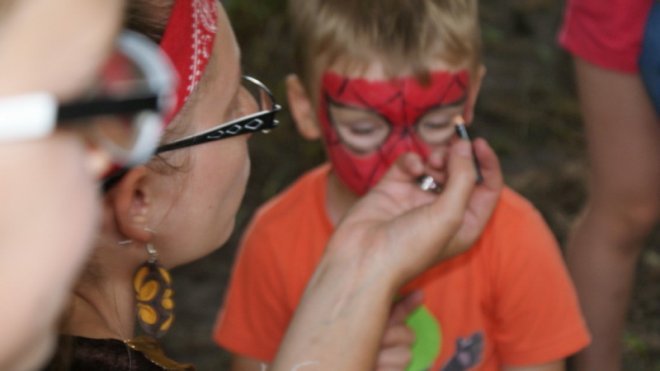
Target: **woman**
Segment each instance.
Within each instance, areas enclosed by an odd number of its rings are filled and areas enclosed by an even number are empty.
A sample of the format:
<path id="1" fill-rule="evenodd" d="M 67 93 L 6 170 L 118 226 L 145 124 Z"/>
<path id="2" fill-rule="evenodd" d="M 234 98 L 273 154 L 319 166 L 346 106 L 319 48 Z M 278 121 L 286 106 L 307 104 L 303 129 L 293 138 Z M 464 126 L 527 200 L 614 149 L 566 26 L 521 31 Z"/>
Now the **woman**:
<path id="1" fill-rule="evenodd" d="M 133 340 L 136 310 L 143 329 L 158 337 L 170 327 L 172 317 L 168 275 L 153 264 L 157 262 L 166 268 L 181 265 L 208 254 L 227 239 L 233 228 L 235 215 L 243 195 L 249 171 L 246 135 L 237 135 L 274 124 L 272 116 L 278 108 L 273 104 L 268 105 L 267 93 L 261 92 L 266 105 L 260 105 L 247 92 L 254 81 L 241 79 L 238 47 L 225 12 L 215 0 L 167 1 L 131 2 L 129 21 L 133 27 L 151 35 L 172 58 L 186 90 L 179 90 L 180 100 L 157 157 L 145 166 L 137 166 L 114 178 L 104 199 L 103 224 L 92 259 L 76 288 L 64 331 L 77 346 L 74 355 L 74 368 L 85 369 L 110 365 L 116 369 L 143 369 L 164 367 L 171 362 L 158 355 L 146 355 L 145 348 L 154 349 L 156 345 L 152 341 Z M 453 145 L 449 169 L 450 177 L 443 193 L 438 197 L 419 189 L 414 180 L 424 172 L 424 164 L 414 155 L 402 158 L 380 184 L 355 208 L 338 229 L 300 307 L 273 368 L 287 370 L 310 366 L 316 369 L 365 370 L 372 364 L 391 303 L 398 288 L 410 278 L 439 260 L 467 248 L 452 242 L 458 234 L 479 233 L 493 209 L 501 184 L 499 169 L 494 153 L 481 141 L 474 147 L 483 169 L 485 181 L 476 187 L 471 148 L 467 141 L 458 141 Z M 147 301 L 153 297 L 160 298 L 156 304 Z M 153 273 L 153 280 L 143 278 Z"/>

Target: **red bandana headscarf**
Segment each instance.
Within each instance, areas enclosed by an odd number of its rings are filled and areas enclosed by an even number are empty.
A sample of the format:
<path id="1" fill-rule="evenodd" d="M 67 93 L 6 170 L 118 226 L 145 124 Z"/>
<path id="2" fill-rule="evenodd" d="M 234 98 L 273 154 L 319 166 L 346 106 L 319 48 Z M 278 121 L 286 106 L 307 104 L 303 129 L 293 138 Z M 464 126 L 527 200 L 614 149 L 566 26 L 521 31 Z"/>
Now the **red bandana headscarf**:
<path id="1" fill-rule="evenodd" d="M 179 83 L 176 93 L 176 103 L 174 109 L 164 120 L 166 127 L 181 109 L 201 78 L 211 56 L 217 29 L 218 6 L 216 0 L 176 0 L 166 29 L 161 42 L 161 47 L 171 60 L 178 75 Z"/>
<path id="2" fill-rule="evenodd" d="M 211 57 L 217 29 L 218 5 L 216 0 L 175 0 L 173 8 L 161 41 L 160 47 L 171 61 L 177 75 L 177 82 L 175 101 L 171 108 L 164 113 L 163 122 L 163 129 L 168 126 L 181 109 L 199 82 Z M 116 164 L 103 176 L 105 189 L 116 181 L 115 177 L 121 176 L 122 165 Z"/>

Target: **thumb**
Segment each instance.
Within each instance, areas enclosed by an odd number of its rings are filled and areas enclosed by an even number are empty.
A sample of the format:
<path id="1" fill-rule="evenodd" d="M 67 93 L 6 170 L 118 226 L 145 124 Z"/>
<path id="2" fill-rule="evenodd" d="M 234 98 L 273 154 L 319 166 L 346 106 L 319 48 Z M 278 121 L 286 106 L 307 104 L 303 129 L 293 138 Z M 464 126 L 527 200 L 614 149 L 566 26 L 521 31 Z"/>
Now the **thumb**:
<path id="1" fill-rule="evenodd" d="M 390 318 L 388 322 L 391 325 L 404 322 L 410 314 L 414 311 L 422 304 L 423 300 L 423 292 L 420 290 L 411 293 L 407 295 L 403 298 L 394 304 Z"/>
<path id="2" fill-rule="evenodd" d="M 450 223 L 457 229 L 463 218 L 464 214 L 473 189 L 476 183 L 477 175 L 474 167 L 472 150 L 470 141 L 466 140 L 458 140 L 452 143 L 448 167 L 448 180 L 444 189 L 440 196 L 435 200 L 431 206 L 431 211 L 436 220 L 439 219 L 444 222 Z"/>

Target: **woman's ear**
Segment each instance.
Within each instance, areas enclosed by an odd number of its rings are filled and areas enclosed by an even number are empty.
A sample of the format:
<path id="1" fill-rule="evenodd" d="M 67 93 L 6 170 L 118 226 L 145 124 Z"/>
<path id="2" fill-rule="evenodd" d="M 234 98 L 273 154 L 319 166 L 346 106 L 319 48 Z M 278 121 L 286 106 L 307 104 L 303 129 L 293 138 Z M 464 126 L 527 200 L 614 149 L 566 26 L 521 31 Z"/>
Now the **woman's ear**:
<path id="1" fill-rule="evenodd" d="M 484 65 L 480 65 L 476 72 L 476 76 L 473 76 L 470 81 L 469 90 L 467 100 L 464 109 L 464 118 L 465 122 L 469 124 L 472 123 L 474 115 L 474 110 L 479 93 L 482 81 L 486 73 L 486 69 Z"/>
<path id="2" fill-rule="evenodd" d="M 151 204 L 150 193 L 146 186 L 147 167 L 143 166 L 138 166 L 128 171 L 112 191 L 111 201 L 115 220 L 119 233 L 132 241 L 145 243 L 150 241 L 153 233 L 149 228 L 149 220 Z"/>
<path id="3" fill-rule="evenodd" d="M 320 130 L 316 120 L 315 110 L 310 97 L 300 80 L 298 76 L 294 74 L 289 74 L 286 79 L 287 98 L 290 110 L 294 121 L 299 132 L 303 137 L 309 140 L 317 140 L 320 136 Z"/>

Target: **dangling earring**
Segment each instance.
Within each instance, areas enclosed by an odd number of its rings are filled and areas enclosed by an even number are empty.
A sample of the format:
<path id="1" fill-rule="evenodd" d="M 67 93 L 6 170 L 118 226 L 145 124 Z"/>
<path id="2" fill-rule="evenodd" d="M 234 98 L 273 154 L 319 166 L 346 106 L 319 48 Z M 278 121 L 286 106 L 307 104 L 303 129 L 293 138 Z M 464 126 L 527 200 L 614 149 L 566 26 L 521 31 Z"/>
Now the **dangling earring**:
<path id="1" fill-rule="evenodd" d="M 169 329 L 174 319 L 173 308 L 174 310 L 174 303 L 172 298 L 173 292 L 171 285 L 171 278 L 169 272 L 157 262 L 158 254 L 152 244 L 147 244 L 146 248 L 149 255 L 148 260 L 139 267 L 136 271 L 133 278 L 133 282 L 137 303 L 137 319 L 142 329 L 151 336 L 159 338 L 165 334 Z"/>
<path id="2" fill-rule="evenodd" d="M 129 340 L 125 340 L 125 344 L 132 349 L 141 353 L 153 363 L 163 369 L 191 371 L 195 369 L 191 364 L 179 363 L 167 357 L 156 339 L 164 335 L 169 329 L 174 319 L 174 303 L 172 297 L 171 278 L 169 272 L 157 262 L 158 255 L 152 244 L 147 244 L 146 248 L 149 255 L 148 260 L 139 267 L 134 274 L 133 281 L 137 304 L 137 315 L 140 326 L 150 336 L 139 336 Z"/>

